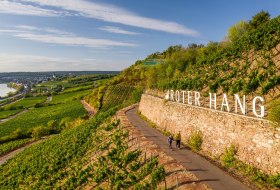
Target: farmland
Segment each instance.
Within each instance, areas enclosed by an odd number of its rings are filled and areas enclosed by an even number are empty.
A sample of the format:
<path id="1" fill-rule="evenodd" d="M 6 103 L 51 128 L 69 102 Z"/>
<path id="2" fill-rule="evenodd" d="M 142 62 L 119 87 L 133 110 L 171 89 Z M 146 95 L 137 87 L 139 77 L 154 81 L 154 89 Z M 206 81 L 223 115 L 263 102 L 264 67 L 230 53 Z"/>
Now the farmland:
<path id="1" fill-rule="evenodd" d="M 26 188 L 44 189 L 53 187 L 70 189 L 91 187 L 94 188 L 102 188 L 106 187 L 117 188 L 134 188 L 138 189 L 145 188 L 155 188 L 159 182 L 163 179 L 164 173 L 164 169 L 158 165 L 157 158 L 154 157 L 144 162 L 142 160 L 142 151 L 129 149 L 128 142 L 129 135 L 127 131 L 118 127 L 119 123 L 117 120 L 112 121 L 111 117 L 117 110 L 135 90 L 132 86 L 118 86 L 116 87 L 110 87 L 106 93 L 103 102 L 104 108 L 97 113 L 93 118 L 80 126 L 64 130 L 63 132 L 39 144 L 32 146 L 16 156 L 0 167 L 0 186 L 4 188 L 12 189 L 17 187 Z M 115 104 L 107 104 L 111 99 Z M 115 96 L 108 96 L 114 91 Z M 60 109 L 69 110 L 68 106 Z M 57 108 L 49 112 L 59 109 L 55 106 L 48 106 Z M 88 162 L 93 158 L 96 162 Z M 39 109 L 46 109 L 49 107 L 44 107 Z M 70 103 L 72 104 L 78 101 L 77 100 Z M 63 106 L 67 104 L 57 104 Z M 21 167 L 16 167 L 19 163 Z"/>
<path id="2" fill-rule="evenodd" d="M 3 107 L 4 110 L 23 109 L 24 109 L 32 107 L 39 103 L 42 103 L 46 101 L 47 97 L 45 96 L 39 96 L 37 97 L 27 97 L 18 101 L 14 103 L 12 103 Z"/>
<path id="3" fill-rule="evenodd" d="M 6 110 L 0 111 L 0 119 L 4 119 L 14 115 L 22 111 L 23 110 L 18 109 L 20 110 Z"/>
<path id="4" fill-rule="evenodd" d="M 78 91 L 66 93 L 58 94 L 59 95 L 54 95 L 52 98 L 51 104 L 55 104 L 62 103 L 70 102 L 74 100 L 79 100 L 84 96 L 90 93 L 92 91 L 90 90 L 84 90 L 82 91 Z"/>
<path id="5" fill-rule="evenodd" d="M 48 121 L 53 120 L 59 121 L 65 117 L 75 118 L 83 116 L 87 113 L 86 112 L 78 99 L 75 101 L 71 102 L 71 104 L 64 104 L 42 107 L 30 110 L 27 112 L 15 118 L 4 123 L 0 124 L 0 137 L 6 136 L 11 134 L 11 133 L 17 129 L 21 129 L 25 134 L 29 130 L 36 126 L 43 125 L 43 126 L 47 125 Z"/>

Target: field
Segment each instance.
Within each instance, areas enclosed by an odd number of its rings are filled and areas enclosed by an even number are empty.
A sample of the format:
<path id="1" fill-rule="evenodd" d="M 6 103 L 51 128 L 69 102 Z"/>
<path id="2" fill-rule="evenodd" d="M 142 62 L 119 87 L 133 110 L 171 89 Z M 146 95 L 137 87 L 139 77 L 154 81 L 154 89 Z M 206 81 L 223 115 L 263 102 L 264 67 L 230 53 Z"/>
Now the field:
<path id="1" fill-rule="evenodd" d="M 35 140 L 33 139 L 27 138 L 29 139 L 21 139 L 10 142 L 4 143 L 5 144 L 0 144 L 0 156 L 8 152 L 21 146 L 29 142 L 31 142 Z"/>
<path id="2" fill-rule="evenodd" d="M 115 114 L 116 110 L 111 107 L 105 111 L 100 111 L 88 122 L 80 126 L 69 129 L 39 144 L 31 146 L 0 167 L 0 187 L 9 189 L 13 189 L 17 187 L 37 189 L 62 188 L 68 189 L 85 188 L 96 188 L 126 189 L 130 188 L 137 189 L 154 189 L 163 178 L 164 174 L 164 169 L 158 165 L 157 158 L 154 157 L 144 162 L 142 152 L 136 149 L 129 149 L 128 143 L 129 139 L 129 135 L 127 131 L 119 127 L 119 121 L 112 121 L 111 116 Z M 126 96 L 122 97 L 117 97 L 120 101 L 115 106 L 117 107 L 125 102 Z"/>
<path id="3" fill-rule="evenodd" d="M 91 84 L 83 84 L 83 86 L 71 87 L 72 88 L 67 88 L 61 93 L 67 93 L 71 92 L 80 91 L 88 90 L 93 88 L 92 82 L 89 83 Z"/>
<path id="4" fill-rule="evenodd" d="M 85 115 L 86 111 L 83 107 L 79 100 L 75 100 L 77 101 L 74 101 L 69 104 L 62 104 L 56 105 L 37 108 L 32 109 L 25 113 L 15 118 L 4 123 L 0 124 L 0 137 L 2 137 L 10 134 L 17 129 L 21 129 L 22 131 L 26 133 L 27 132 L 34 127 L 41 125 L 45 126 L 48 122 L 48 121 L 53 120 L 59 121 L 64 118 L 66 117 L 77 118 Z"/>
<path id="5" fill-rule="evenodd" d="M 14 103 L 4 106 L 3 109 L 7 110 L 16 109 L 24 109 L 29 108 L 34 106 L 38 103 L 42 103 L 46 101 L 47 97 L 45 96 L 40 96 L 36 97 L 28 97 L 20 100 Z"/>
<path id="6" fill-rule="evenodd" d="M 4 119 L 14 115 L 22 111 L 23 110 L 18 109 L 20 110 L 8 110 L 0 111 L 0 119 Z"/>
<path id="7" fill-rule="evenodd" d="M 83 90 L 85 91 L 80 91 L 65 93 L 57 95 L 52 96 L 52 101 L 49 103 L 53 104 L 56 104 L 70 102 L 74 100 L 79 100 L 84 96 L 90 93 L 92 91 L 90 90 Z"/>

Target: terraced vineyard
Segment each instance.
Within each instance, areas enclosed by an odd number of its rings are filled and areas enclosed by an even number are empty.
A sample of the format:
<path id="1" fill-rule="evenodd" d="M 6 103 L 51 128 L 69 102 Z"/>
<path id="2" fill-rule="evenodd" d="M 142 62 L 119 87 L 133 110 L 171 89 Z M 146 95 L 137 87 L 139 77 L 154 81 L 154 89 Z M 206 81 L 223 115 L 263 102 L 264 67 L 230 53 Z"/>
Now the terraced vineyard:
<path id="1" fill-rule="evenodd" d="M 103 188 L 124 189 L 130 188 L 137 189 L 154 189 L 164 176 L 164 169 L 160 166 L 158 166 L 157 159 L 154 157 L 143 162 L 141 151 L 129 144 L 129 133 L 124 129 L 118 127 L 119 121 L 111 121 L 111 116 L 116 113 L 117 108 L 124 103 L 127 97 L 127 93 L 123 93 L 123 91 L 117 90 L 121 87 L 112 88 L 110 91 L 116 92 L 114 97 L 110 96 L 105 96 L 106 101 L 112 100 L 116 98 L 118 99 L 112 106 L 100 111 L 89 121 L 81 126 L 65 130 L 64 132 L 45 141 L 39 144 L 32 146 L 0 166 L 0 187 L 4 189 L 26 188 L 37 189 L 60 188 L 67 189 L 86 188 L 105 189 Z M 131 93 L 133 87 L 121 88 Z M 107 107 L 109 102 L 103 102 Z"/>
<path id="2" fill-rule="evenodd" d="M 34 107 L 36 104 L 43 103 L 46 101 L 47 97 L 45 96 L 40 96 L 36 97 L 28 97 L 20 100 L 14 103 L 7 105 L 3 107 L 4 110 L 21 109 L 25 109 L 27 108 Z"/>
<path id="3" fill-rule="evenodd" d="M 23 110 L 20 109 L 16 110 L 6 110 L 0 111 L 0 119 L 4 119 L 14 115 L 22 111 Z"/>
<path id="4" fill-rule="evenodd" d="M 29 139 L 21 139 L 10 142 L 5 143 L 1 144 L 0 145 L 0 156 L 7 153 L 12 150 L 22 146 L 22 145 L 27 143 L 30 142 L 34 141 L 34 139 L 33 139 L 27 138 Z"/>
<path id="5" fill-rule="evenodd" d="M 0 119 L 4 119 L 14 115 L 24 110 L 25 109 L 33 107 L 38 104 L 41 104 L 45 102 L 47 98 L 44 96 L 40 96 L 36 97 L 28 97 L 15 102 L 7 105 L 0 108 Z"/>
<path id="6" fill-rule="evenodd" d="M 108 87 L 104 95 L 102 103 L 102 110 L 106 110 L 112 107 L 114 107 L 122 103 L 129 101 L 132 97 L 131 98 L 132 93 L 135 89 L 135 87 L 122 85 L 115 85 L 117 86 L 112 86 Z"/>
<path id="7" fill-rule="evenodd" d="M 79 100 L 83 98 L 83 97 L 88 94 L 93 90 L 85 90 L 83 91 L 78 91 L 66 93 L 64 93 L 57 95 L 52 96 L 52 101 L 49 103 L 54 104 L 65 103 L 70 102 L 75 100 Z"/>
<path id="8" fill-rule="evenodd" d="M 59 121 L 64 118 L 66 117 L 75 118 L 80 117 L 86 115 L 86 111 L 83 107 L 79 100 L 75 100 L 77 101 L 72 101 L 71 104 L 62 104 L 51 106 L 42 107 L 30 110 L 27 112 L 15 118 L 4 123 L 0 124 L 0 137 L 3 137 L 9 135 L 15 131 L 15 130 L 19 129 L 24 133 L 26 133 L 33 128 L 40 125 L 45 126 L 47 125 L 48 121 L 53 120 Z"/>

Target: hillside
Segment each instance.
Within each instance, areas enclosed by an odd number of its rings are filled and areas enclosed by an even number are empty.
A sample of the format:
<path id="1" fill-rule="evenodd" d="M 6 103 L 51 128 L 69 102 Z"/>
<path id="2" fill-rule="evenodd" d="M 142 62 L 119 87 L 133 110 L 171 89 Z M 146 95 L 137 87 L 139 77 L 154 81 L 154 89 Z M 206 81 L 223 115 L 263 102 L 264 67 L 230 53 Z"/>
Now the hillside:
<path id="1" fill-rule="evenodd" d="M 198 91 L 202 92 L 204 96 L 209 96 L 209 92 L 215 92 L 218 96 L 224 93 L 233 96 L 233 94 L 246 95 L 249 104 L 254 96 L 258 95 L 264 97 L 266 106 L 269 111 L 268 117 L 275 121 L 280 121 L 280 62 L 280 16 L 272 19 L 256 28 L 249 31 L 244 34 L 238 39 L 232 42 L 211 42 L 206 45 L 201 45 L 191 44 L 187 47 L 177 46 L 170 46 L 167 50 L 149 55 L 145 60 L 140 60 L 130 67 L 125 70 L 118 76 L 113 79 L 112 84 L 122 83 L 142 86 L 149 88 L 166 91 L 168 89 L 180 89 Z M 148 66 L 144 63 L 149 59 L 160 60 L 165 59 L 165 61 Z"/>

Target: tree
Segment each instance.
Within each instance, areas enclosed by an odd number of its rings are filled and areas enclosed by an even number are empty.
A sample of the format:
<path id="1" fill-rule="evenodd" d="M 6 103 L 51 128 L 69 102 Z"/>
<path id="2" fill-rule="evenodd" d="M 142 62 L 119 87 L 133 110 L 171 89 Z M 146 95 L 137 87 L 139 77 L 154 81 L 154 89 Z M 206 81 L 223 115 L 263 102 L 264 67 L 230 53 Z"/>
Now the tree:
<path id="1" fill-rule="evenodd" d="M 240 38 L 246 31 L 247 25 L 248 24 L 244 21 L 240 21 L 236 23 L 228 29 L 227 33 L 227 37 L 226 37 L 228 41 L 233 42 Z"/>
<path id="2" fill-rule="evenodd" d="M 270 20 L 270 14 L 266 11 L 262 11 L 258 13 L 254 16 L 252 18 L 249 22 L 248 25 L 248 31 L 251 31 L 259 27 Z"/>

